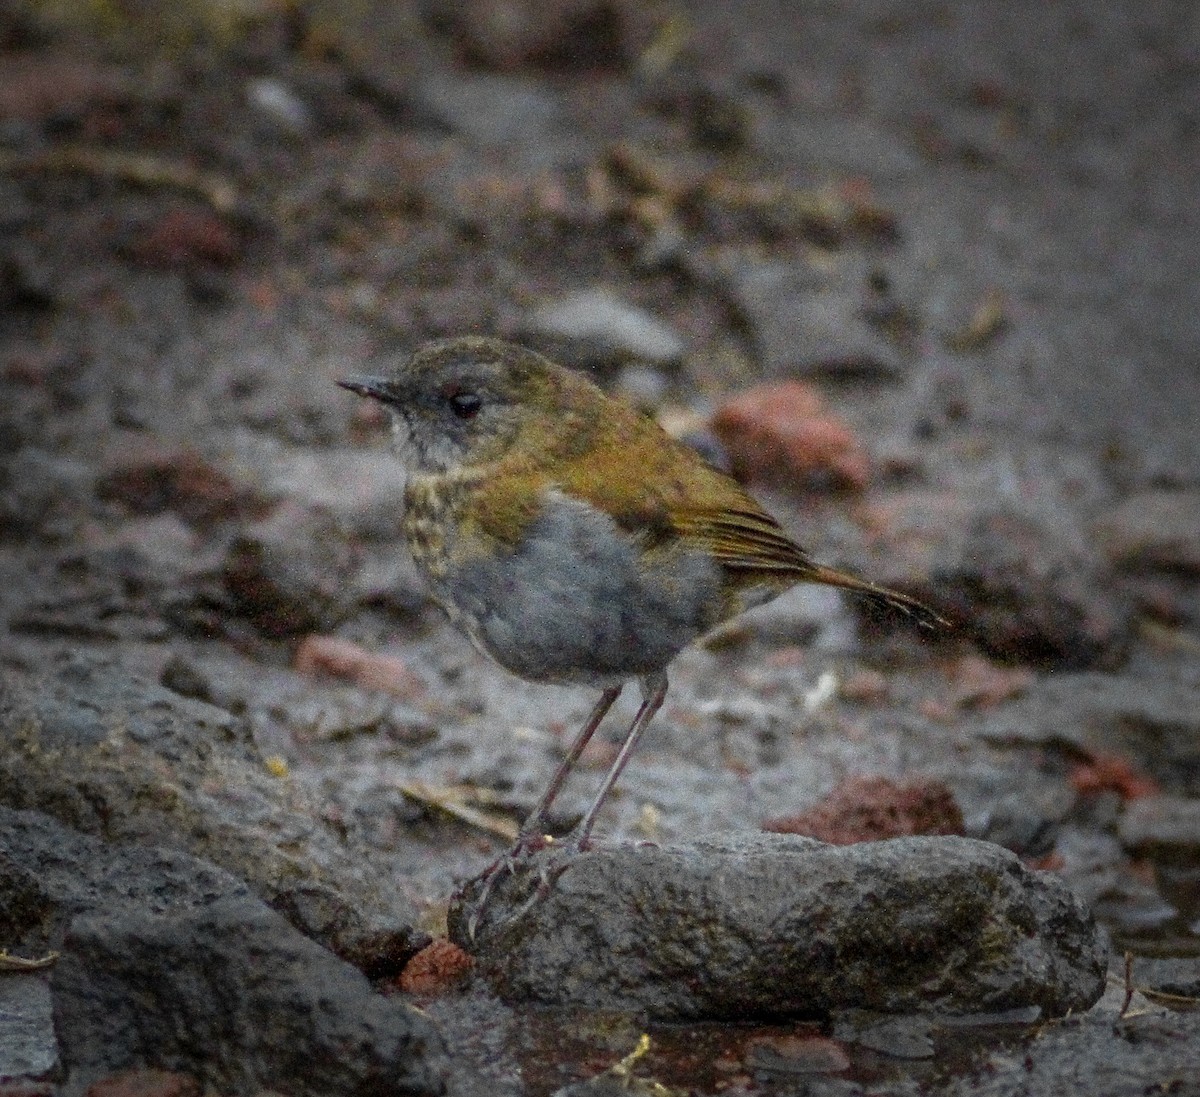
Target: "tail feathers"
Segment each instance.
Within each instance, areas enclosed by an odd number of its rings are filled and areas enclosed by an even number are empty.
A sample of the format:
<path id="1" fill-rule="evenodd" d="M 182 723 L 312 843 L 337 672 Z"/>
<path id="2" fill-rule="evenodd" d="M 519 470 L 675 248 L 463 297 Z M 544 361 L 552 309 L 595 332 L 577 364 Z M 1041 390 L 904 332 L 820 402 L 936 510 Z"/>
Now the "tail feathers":
<path id="1" fill-rule="evenodd" d="M 806 581 L 833 586 L 852 592 L 874 603 L 887 606 L 904 614 L 920 627 L 930 629 L 951 628 L 951 622 L 917 599 L 910 596 L 875 584 L 829 567 L 814 565 L 810 573 L 805 576 Z"/>

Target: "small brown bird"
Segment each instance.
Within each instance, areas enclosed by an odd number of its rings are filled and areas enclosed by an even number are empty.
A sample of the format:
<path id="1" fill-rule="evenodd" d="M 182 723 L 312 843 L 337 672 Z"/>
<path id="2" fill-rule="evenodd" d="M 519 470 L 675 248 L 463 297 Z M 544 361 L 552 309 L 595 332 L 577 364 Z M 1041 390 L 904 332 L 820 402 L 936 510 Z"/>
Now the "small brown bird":
<path id="1" fill-rule="evenodd" d="M 518 851 L 542 837 L 548 810 L 582 751 L 629 679 L 639 680 L 643 702 L 596 797 L 568 840 L 576 849 L 586 845 L 598 812 L 668 690 L 667 666 L 682 649 L 722 622 L 803 582 L 833 585 L 902 611 L 926 627 L 945 624 L 937 614 L 911 597 L 815 563 L 737 483 L 626 403 L 607 395 L 587 379 L 525 348 L 486 338 L 459 338 L 428 343 L 388 376 L 350 378 L 337 383 L 351 391 L 380 401 L 392 414 L 397 451 L 409 470 L 402 530 L 436 600 L 482 652 L 516 675 L 535 682 L 585 684 L 604 692 L 520 833 Z"/>

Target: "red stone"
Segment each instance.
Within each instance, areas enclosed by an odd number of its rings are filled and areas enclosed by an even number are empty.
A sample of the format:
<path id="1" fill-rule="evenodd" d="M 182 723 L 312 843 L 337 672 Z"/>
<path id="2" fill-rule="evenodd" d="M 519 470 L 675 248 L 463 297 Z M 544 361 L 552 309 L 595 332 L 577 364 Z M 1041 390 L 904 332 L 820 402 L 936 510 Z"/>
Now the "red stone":
<path id="1" fill-rule="evenodd" d="M 727 401 L 715 414 L 710 427 L 724 445 L 737 477 L 791 487 L 831 486 L 840 489 L 862 490 L 869 483 L 870 465 L 866 451 L 847 425 L 835 414 L 827 409 L 815 388 L 795 380 L 756 386 Z"/>
<path id="2" fill-rule="evenodd" d="M 411 671 L 404 661 L 396 657 L 372 652 L 350 641 L 331 636 L 311 635 L 303 640 L 296 652 L 293 665 L 297 672 L 309 675 L 324 675 L 349 680 L 363 688 L 380 690 L 411 700 L 425 692 L 424 682 Z"/>
<path id="3" fill-rule="evenodd" d="M 469 954 L 445 938 L 438 938 L 421 950 L 406 964 L 398 979 L 399 989 L 410 994 L 430 995 L 440 993 L 458 982 L 472 967 L 473 961 Z"/>
<path id="4" fill-rule="evenodd" d="M 772 832 L 802 834 L 837 846 L 913 835 L 962 835 L 965 829 L 962 813 L 949 788 L 937 780 L 898 782 L 886 777 L 856 776 L 843 781 L 824 799 L 805 812 L 764 822 L 763 829 Z"/>

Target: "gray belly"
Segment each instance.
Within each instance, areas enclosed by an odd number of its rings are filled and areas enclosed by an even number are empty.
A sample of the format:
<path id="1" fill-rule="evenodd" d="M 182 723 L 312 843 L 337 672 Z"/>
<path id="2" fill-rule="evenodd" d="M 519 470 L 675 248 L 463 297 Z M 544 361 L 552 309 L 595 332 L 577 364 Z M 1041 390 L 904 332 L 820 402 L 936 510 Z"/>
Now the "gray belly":
<path id="1" fill-rule="evenodd" d="M 577 501 L 555 497 L 532 525 L 518 550 L 485 560 L 474 557 L 452 567 L 434 592 L 453 618 L 482 650 L 511 672 L 534 681 L 567 682 L 606 686 L 664 668 L 679 651 L 716 624 L 721 615 L 720 570 L 706 555 L 674 549 L 639 558 L 637 542 L 606 516 Z"/>

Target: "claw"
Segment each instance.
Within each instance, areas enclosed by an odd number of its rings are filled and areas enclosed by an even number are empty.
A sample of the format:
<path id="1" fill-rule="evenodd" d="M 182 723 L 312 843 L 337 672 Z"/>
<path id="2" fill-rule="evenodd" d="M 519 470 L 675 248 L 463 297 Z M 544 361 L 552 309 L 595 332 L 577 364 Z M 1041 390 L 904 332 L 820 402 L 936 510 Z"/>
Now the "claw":
<path id="1" fill-rule="evenodd" d="M 521 834 L 513 847 L 494 861 L 484 872 L 480 878 L 482 885 L 480 893 L 472 900 L 466 926 L 468 938 L 471 942 L 475 941 L 478 928 L 481 922 L 493 890 L 504 874 L 515 876 L 521 860 L 555 841 L 551 835 Z"/>

